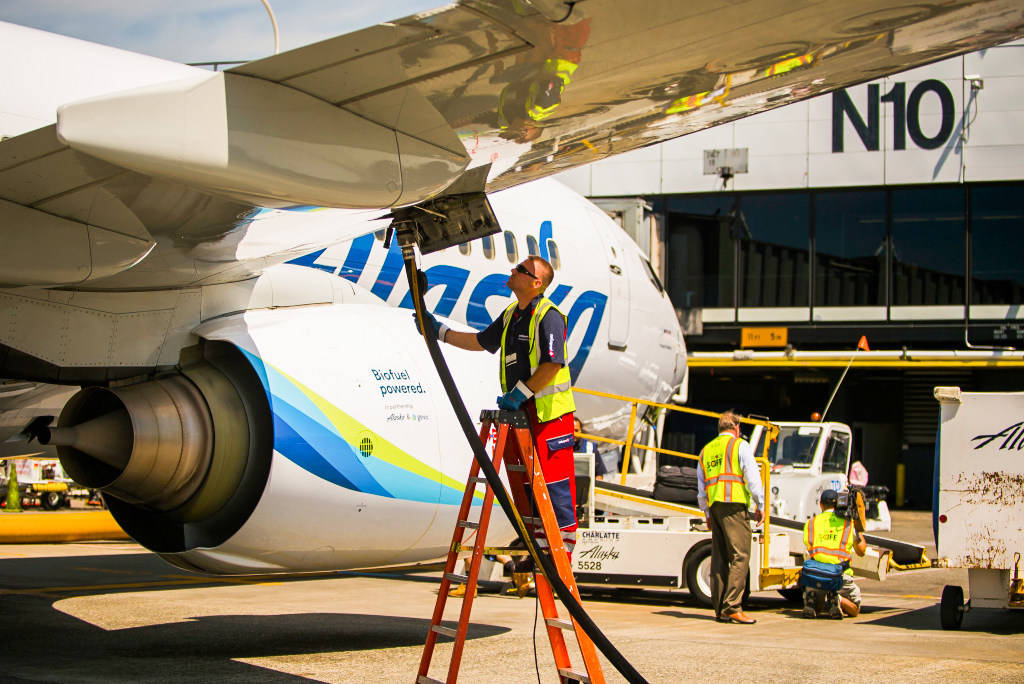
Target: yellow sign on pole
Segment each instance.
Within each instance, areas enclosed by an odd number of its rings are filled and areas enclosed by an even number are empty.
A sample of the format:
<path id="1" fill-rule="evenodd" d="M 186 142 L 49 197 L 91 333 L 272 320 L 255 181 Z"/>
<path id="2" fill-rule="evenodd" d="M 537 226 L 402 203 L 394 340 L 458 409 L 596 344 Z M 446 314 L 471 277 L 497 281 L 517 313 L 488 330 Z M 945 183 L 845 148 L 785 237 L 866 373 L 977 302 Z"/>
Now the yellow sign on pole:
<path id="1" fill-rule="evenodd" d="M 788 329 L 785 327 L 763 327 L 749 328 L 745 327 L 741 329 L 741 347 L 786 347 L 788 340 Z"/>

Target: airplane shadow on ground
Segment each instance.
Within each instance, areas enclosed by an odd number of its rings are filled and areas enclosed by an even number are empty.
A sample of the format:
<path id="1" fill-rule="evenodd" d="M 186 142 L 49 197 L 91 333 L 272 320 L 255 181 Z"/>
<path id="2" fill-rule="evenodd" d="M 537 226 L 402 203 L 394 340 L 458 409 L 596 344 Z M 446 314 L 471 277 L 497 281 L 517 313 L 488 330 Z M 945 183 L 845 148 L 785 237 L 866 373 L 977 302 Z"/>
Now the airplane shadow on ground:
<path id="1" fill-rule="evenodd" d="M 238 661 L 242 659 L 329 654 L 423 645 L 430 619 L 370 614 L 316 612 L 269 615 L 211 615 L 162 624 L 107 630 L 62 611 L 58 602 L 71 597 L 175 589 L 158 579 L 183 576 L 151 555 L 134 556 L 72 557 L 0 561 L 0 612 L 7 627 L 0 653 L 0 672 L 6 682 L 59 681 L 149 682 L 178 681 L 298 682 L 310 680 Z M 466 638 L 473 640 L 505 633 L 509 628 L 471 622 Z M 7 571 L 9 563 L 19 563 L 17 576 Z M 111 588 L 102 588 L 102 582 L 123 583 Z M 50 589 L 50 594 L 32 593 L 34 589 Z M 135 583 L 152 581 L 153 586 L 131 586 Z M 210 586 L 203 581 L 184 588 Z M 451 642 L 451 638 L 440 636 L 439 643 Z M 288 580 L 317 578 L 291 576 Z M 124 603 L 124 610 L 131 611 L 131 603 Z M 445 621 L 445 626 L 456 627 L 453 621 Z M 430 578 L 397 578 L 418 581 Z M 220 584 L 213 577 L 209 585 Z"/>
<path id="2" fill-rule="evenodd" d="M 7 634 L 4 647 L 8 654 L 2 669 L 14 678 L 5 680 L 85 681 L 80 673 L 100 674 L 103 681 L 232 681 L 287 682 L 308 680 L 241 662 L 237 659 L 367 651 L 423 644 L 429 624 L 427 619 L 362 614 L 316 613 L 273 615 L 225 615 L 201 617 L 183 622 L 107 631 L 53 610 L 43 619 L 41 602 L 36 599 L 37 611 L 31 615 L 18 610 L 18 626 L 33 625 Z M 474 623 L 469 626 L 467 638 L 473 640 L 508 632 L 508 628 Z M 5 601 L 5 613 L 14 606 Z M 445 621 L 445 626 L 454 627 L 456 623 Z M 439 642 L 451 641 L 448 637 L 440 637 Z M 19 597 L 17 602 L 32 600 Z"/>

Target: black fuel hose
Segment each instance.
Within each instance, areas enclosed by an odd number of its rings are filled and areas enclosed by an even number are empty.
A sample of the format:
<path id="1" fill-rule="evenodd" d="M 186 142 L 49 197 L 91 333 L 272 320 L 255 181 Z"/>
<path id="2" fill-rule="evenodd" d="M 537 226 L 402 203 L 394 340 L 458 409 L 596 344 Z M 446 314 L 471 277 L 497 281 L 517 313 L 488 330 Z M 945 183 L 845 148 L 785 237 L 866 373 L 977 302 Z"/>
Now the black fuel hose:
<path id="1" fill-rule="evenodd" d="M 403 257 L 417 319 L 433 363 L 466 438 L 480 467 L 504 513 L 515 528 L 519 538 L 534 560 L 542 569 L 547 580 L 567 610 L 577 623 L 590 638 L 596 647 L 628 682 L 639 684 L 648 684 L 646 680 L 615 647 L 599 628 L 561 579 L 550 556 L 540 551 L 511 501 L 498 473 L 487 454 L 452 377 L 435 335 L 427 332 L 425 324 L 425 306 L 420 288 L 412 245 L 402 245 Z"/>

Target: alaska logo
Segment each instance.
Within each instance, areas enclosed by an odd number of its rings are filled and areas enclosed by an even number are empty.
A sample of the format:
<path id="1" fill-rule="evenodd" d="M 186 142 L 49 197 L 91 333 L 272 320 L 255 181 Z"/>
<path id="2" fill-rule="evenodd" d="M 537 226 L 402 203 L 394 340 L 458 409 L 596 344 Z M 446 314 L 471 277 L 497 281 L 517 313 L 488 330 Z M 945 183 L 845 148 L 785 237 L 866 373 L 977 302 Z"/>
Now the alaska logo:
<path id="1" fill-rule="evenodd" d="M 425 269 L 428 282 L 427 291 L 439 287 L 441 294 L 433 313 L 446 317 L 451 316 L 460 298 L 467 293 L 466 323 L 480 332 L 492 321 L 485 304 L 492 297 L 498 297 L 507 302 L 511 295 L 506 286 L 508 272 L 488 274 L 472 283 L 469 270 L 442 263 Z M 573 289 L 570 285 L 559 284 L 547 297 L 566 314 L 568 321 L 567 337 L 571 337 L 578 324 L 586 324 L 579 348 L 569 363 L 571 378 L 575 381 L 591 351 L 607 305 L 607 296 L 600 292 L 589 290 L 577 293 L 574 300 L 569 296 Z M 345 258 L 336 275 L 357 284 L 367 268 L 373 249 L 382 249 L 372 233 L 354 239 Z M 386 301 L 403 275 L 403 259 L 397 241 L 393 240 L 376 277 L 370 287 L 371 293 Z M 327 249 L 321 249 L 286 262 L 291 264 L 335 273 L 335 266 L 318 263 L 318 259 Z M 539 251 L 542 258 L 548 258 L 548 241 L 554 237 L 552 221 L 543 221 L 539 227 Z M 407 292 L 399 304 L 400 308 L 413 309 L 411 294 Z"/>
<path id="2" fill-rule="evenodd" d="M 1024 450 L 1024 421 L 1009 425 L 999 432 L 991 434 L 983 434 L 975 436 L 971 438 L 972 442 L 982 440 L 975 446 L 975 450 L 980 449 L 1001 438 L 1003 439 L 1002 443 L 999 445 L 998 450 Z"/>

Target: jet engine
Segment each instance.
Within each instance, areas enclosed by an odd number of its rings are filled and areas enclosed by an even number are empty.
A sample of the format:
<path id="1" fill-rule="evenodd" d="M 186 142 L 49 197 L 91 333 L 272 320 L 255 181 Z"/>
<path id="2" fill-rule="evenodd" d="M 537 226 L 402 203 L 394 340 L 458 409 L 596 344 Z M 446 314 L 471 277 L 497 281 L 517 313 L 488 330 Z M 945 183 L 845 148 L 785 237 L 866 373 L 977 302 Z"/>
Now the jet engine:
<path id="1" fill-rule="evenodd" d="M 198 546 L 217 546 L 240 528 L 260 499 L 270 468 L 273 438 L 267 397 L 251 365 L 237 348 L 225 342 L 205 341 L 199 346 L 184 350 L 179 370 L 139 383 L 105 387 L 86 387 L 67 401 L 56 426 L 43 432 L 39 441 L 55 445 L 65 471 L 80 484 L 103 491 L 110 510 L 125 531 L 148 548 L 160 552 L 177 552 Z"/>

